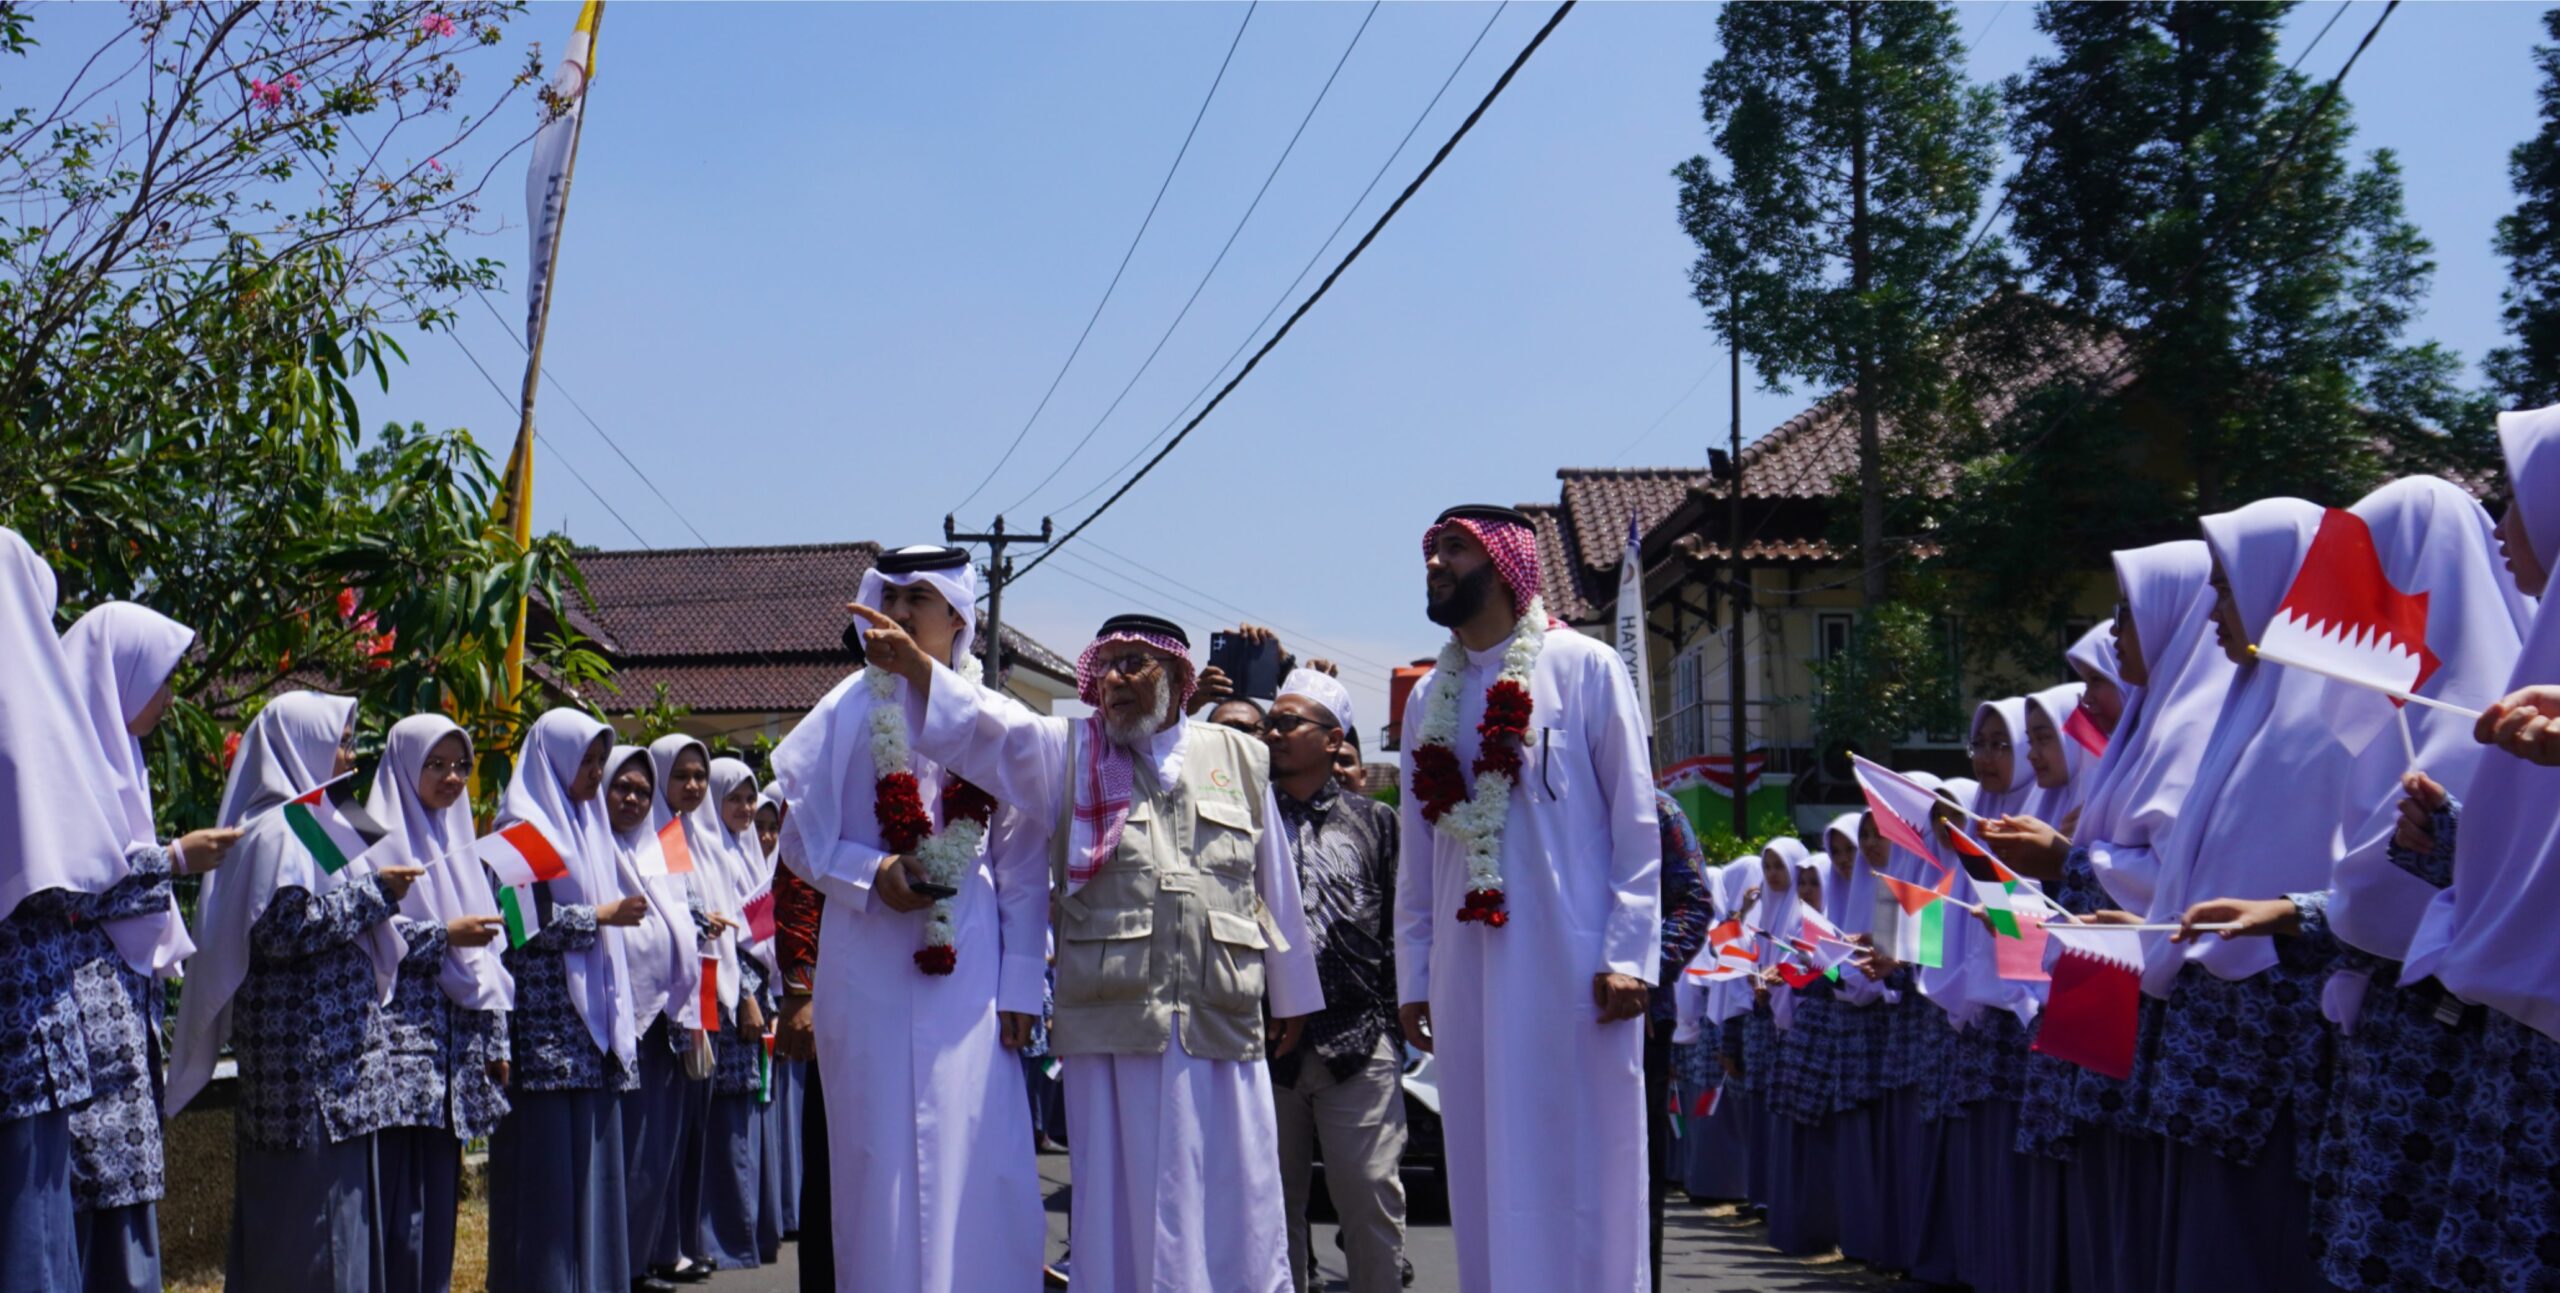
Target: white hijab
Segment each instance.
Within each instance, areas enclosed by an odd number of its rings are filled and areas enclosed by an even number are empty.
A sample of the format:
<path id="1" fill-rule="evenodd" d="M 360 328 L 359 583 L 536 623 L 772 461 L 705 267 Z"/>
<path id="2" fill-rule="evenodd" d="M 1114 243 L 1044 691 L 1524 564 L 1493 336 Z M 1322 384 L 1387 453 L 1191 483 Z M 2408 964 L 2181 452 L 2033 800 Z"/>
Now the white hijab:
<path id="1" fill-rule="evenodd" d="M 754 790 L 758 784 L 750 766 L 735 758 L 721 757 L 711 762 L 710 789 L 700 810 L 708 815 L 711 827 L 721 839 L 728 883 L 737 905 L 729 914 L 744 924 L 744 905 L 771 886 L 774 861 L 766 857 L 751 814 L 745 830 L 729 830 L 720 805 L 742 784 Z M 772 937 L 756 941 L 743 929 L 736 935 L 745 953 L 758 962 L 768 983 L 779 970 Z"/>
<path id="2" fill-rule="evenodd" d="M 2560 941 L 2551 936 L 2550 913 L 2560 908 L 2560 790 L 2560 769 L 2543 767 L 2498 751 L 2486 751 L 2472 780 L 2460 821 L 2451 887 L 2433 897 L 2409 946 L 2404 982 L 2432 976 L 2463 1000 L 2490 1006 L 2549 1037 L 2560 1039 Z M 2560 408 L 2500 415 L 2499 426 L 2512 492 L 2532 547 L 2547 571 L 2560 553 Z M 2547 592 L 2507 683 L 2508 690 L 2560 680 L 2560 616 L 2552 615 Z"/>
<path id="3" fill-rule="evenodd" d="M 2326 889 L 2342 848 L 2346 823 L 2392 792 L 2393 776 L 2374 786 L 2357 785 L 2357 759 L 2336 733 L 2331 710 L 2352 700 L 2318 674 L 2259 662 L 2239 671 L 2212 730 L 2183 811 L 2161 849 L 2161 868 L 2149 919 L 2155 923 L 2174 923 L 2193 902 L 2217 898 L 2262 898 Z M 2202 519 L 2206 539 L 2231 588 L 2244 627 L 2253 642 L 2263 636 L 2312 543 L 2325 509 L 2299 499 L 2276 497 Z M 2181 946 L 2156 935 L 2146 937 L 2145 992 L 2165 1000 L 2180 969 L 2192 960 L 2225 980 L 2247 979 L 2276 965 L 2273 939 L 2205 937 Z"/>
<path id="4" fill-rule="evenodd" d="M 2113 631 L 2114 622 L 2111 618 L 2101 622 L 2083 634 L 2066 652 L 2066 659 L 2087 683 L 2102 679 L 2114 685 L 2122 692 L 2127 686 L 2122 677 L 2117 645 Z"/>
<path id="5" fill-rule="evenodd" d="M 230 1005 L 252 962 L 251 932 L 281 890 L 299 887 L 316 898 L 370 874 L 352 867 L 334 874 L 323 872 L 274 808 L 331 780 L 337 751 L 357 707 L 354 699 L 298 690 L 277 696 L 260 711 L 245 731 L 224 799 L 222 821 L 245 829 L 221 868 L 206 875 L 198 898 L 195 937 L 198 945 L 181 999 L 165 1107 L 172 1117 L 208 1082 L 217 1054 L 229 1035 Z M 406 946 L 387 917 L 364 930 L 356 944 L 372 966 L 380 1001 L 390 1000 Z"/>
<path id="6" fill-rule="evenodd" d="M 500 913 L 483 867 L 470 851 L 477 837 L 467 793 L 440 812 L 427 809 L 416 792 L 429 753 L 448 736 L 460 736 L 467 757 L 472 749 L 469 733 L 440 714 L 417 714 L 404 718 L 390 727 L 366 807 L 377 821 L 394 835 L 410 864 L 424 868 L 424 873 L 409 889 L 398 906 L 403 917 L 442 926 L 467 916 L 494 917 Z M 500 944 L 448 948 L 439 970 L 439 985 L 453 1002 L 472 1011 L 504 1011 L 513 1009 L 514 981 L 500 959 Z"/>
<path id="7" fill-rule="evenodd" d="M 2031 765 L 2026 777 L 2034 788 L 2029 799 L 2028 814 L 2059 828 L 2064 818 L 2082 803 L 2087 787 L 2086 773 L 2092 759 L 2085 747 L 2069 735 L 2064 725 L 2081 704 L 2086 690 L 2085 683 L 2073 682 L 2028 694 L 2022 708 L 2042 713 L 2055 732 L 2066 769 L 2066 781 L 2062 787 L 2047 789 L 2035 781 Z M 2021 743 L 2016 755 L 2020 763 L 2027 763 L 2027 725 L 2022 719 L 2017 740 Z"/>
<path id="8" fill-rule="evenodd" d="M 2043 1004 L 2036 985 L 2000 977 L 1994 936 L 1969 915 L 1950 911 L 1943 927 L 1943 967 L 1933 969 L 1924 966 L 1918 972 L 1922 990 L 1944 1009 L 1958 1026 L 1972 1026 L 1986 1008 L 2010 1011 L 2022 1024 L 2031 1022 Z M 1937 839 L 1933 825 L 1931 865 L 1920 870 L 1912 882 L 1934 886 L 1943 866 L 1964 873 L 1963 859 Z M 1960 805 L 1982 814 L 1980 784 L 1968 778 L 1948 778 L 1938 785 Z M 1970 886 L 1961 881 L 1955 886 L 1958 896 L 1967 896 Z M 2024 754 L 2019 755 L 2018 766 L 2024 767 Z M 2022 697 L 2016 703 L 2023 712 Z"/>
<path id="9" fill-rule="evenodd" d="M 15 531 L 0 526 L 0 624 L 0 748 L 0 919 L 5 919 L 26 897 L 49 888 L 100 894 L 127 875 L 128 824 L 110 813 L 103 788 L 115 784 L 89 720 L 84 715 L 53 624 L 57 588 L 52 570 Z"/>
<path id="10" fill-rule="evenodd" d="M 680 820 L 694 862 L 690 889 L 706 912 L 737 920 L 741 916 L 736 898 L 732 893 L 725 860 L 725 832 L 716 819 L 716 799 L 707 790 L 703 802 Z M 652 830 L 660 829 L 678 818 L 668 803 L 674 763 L 687 748 L 701 753 L 707 770 L 710 760 L 707 748 L 697 738 L 671 733 L 648 746 L 657 786 L 650 824 Z M 721 1006 L 735 1010 L 740 982 L 736 931 L 724 931 L 701 954 L 718 960 L 718 996 Z"/>
<path id="11" fill-rule="evenodd" d="M 193 631 L 139 604 L 117 601 L 95 606 L 62 634 L 61 643 L 69 677 L 112 778 L 113 811 L 124 824 L 129 845 L 158 844 L 151 785 L 140 742 L 128 728 L 169 680 L 195 636 Z M 103 926 L 124 961 L 139 975 L 173 978 L 180 963 L 195 950 L 172 897 L 163 912 L 112 919 Z"/>
<path id="12" fill-rule="evenodd" d="M 583 801 L 573 800 L 569 793 L 588 751 L 611 731 L 607 725 L 582 711 L 563 707 L 542 713 L 525 735 L 495 821 L 501 826 L 522 822 L 537 826 L 563 855 L 568 873 L 545 883 L 555 904 L 594 906 L 612 902 L 629 891 L 618 870 L 601 791 Z M 613 1055 L 629 1071 L 635 1071 L 637 1052 L 631 976 L 621 928 L 600 926 L 592 946 L 562 953 L 568 997 L 600 1053 Z"/>
<path id="13" fill-rule="evenodd" d="M 1993 731 L 2004 731 L 2013 748 L 2010 783 L 1999 787 L 1983 785 L 1975 792 L 1971 809 L 1985 819 L 2028 812 L 2037 798 L 2037 788 L 2028 762 L 2025 729 L 2025 697 L 2013 697 L 1979 703 L 1971 727 L 1972 741 L 1980 742 Z"/>
<path id="14" fill-rule="evenodd" d="M 2160 871 L 2157 849 L 2182 809 L 2236 671 L 2213 637 L 2209 550 L 2201 539 L 2177 541 L 2114 553 L 2115 572 L 2147 667 L 2147 684 L 2127 689 L 2125 713 L 2094 773 L 2075 839 L 2089 850 L 2092 867 L 2109 896 L 2125 911 L 2150 911 Z"/>
<path id="15" fill-rule="evenodd" d="M 638 860 L 655 837 L 649 816 L 629 831 L 613 831 L 613 845 L 620 873 L 628 890 L 648 897 L 649 911 L 640 924 L 624 930 L 624 943 L 632 987 L 634 1025 L 644 1031 L 661 1015 L 685 1030 L 699 1027 L 699 960 L 695 947 L 689 887 L 683 875 L 643 876 Z M 657 803 L 655 773 L 646 747 L 616 745 L 609 754 L 604 776 L 605 793 L 634 759 L 652 776 L 651 801 Z"/>
<path id="16" fill-rule="evenodd" d="M 2405 593 L 2428 595 L 2427 641 L 2441 665 L 2417 692 L 2478 709 L 2503 696 L 2533 617 L 2533 605 L 2517 590 L 2498 553 L 2492 520 L 2467 492 L 2437 477 L 2418 476 L 2395 481 L 2371 493 L 2350 510 L 2367 522 L 2388 579 Z M 2329 921 L 2336 934 L 2353 946 L 2386 959 L 2403 959 L 2434 888 L 2389 861 L 2386 848 L 2398 821 L 2400 792 L 2391 785 L 2374 802 L 2352 802 L 2344 849 L 2334 869 Z M 2492 754 L 2474 739 L 2471 719 L 2414 704 L 2404 709 L 2417 749 L 2416 765 L 2467 805 L 2478 770 Z M 2410 766 L 2394 733 L 2373 741 L 2359 761 L 2362 787 Z"/>

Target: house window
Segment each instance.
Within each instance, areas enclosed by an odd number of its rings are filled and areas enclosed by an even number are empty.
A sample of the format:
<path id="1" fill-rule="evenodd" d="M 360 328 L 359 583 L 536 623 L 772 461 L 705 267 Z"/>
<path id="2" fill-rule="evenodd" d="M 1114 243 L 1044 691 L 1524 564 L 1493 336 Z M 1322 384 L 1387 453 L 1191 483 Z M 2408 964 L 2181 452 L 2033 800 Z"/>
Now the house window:
<path id="1" fill-rule="evenodd" d="M 1855 615 L 1845 612 L 1820 612 L 1815 615 L 1816 633 L 1816 662 L 1826 662 L 1848 651 L 1855 622 Z"/>
<path id="2" fill-rule="evenodd" d="M 1669 752 L 1672 763 L 1706 754 L 1707 717 L 1705 703 L 1707 651 L 1722 648 L 1712 637 L 1683 649 L 1674 659 L 1672 678 L 1672 706 L 1670 715 Z"/>

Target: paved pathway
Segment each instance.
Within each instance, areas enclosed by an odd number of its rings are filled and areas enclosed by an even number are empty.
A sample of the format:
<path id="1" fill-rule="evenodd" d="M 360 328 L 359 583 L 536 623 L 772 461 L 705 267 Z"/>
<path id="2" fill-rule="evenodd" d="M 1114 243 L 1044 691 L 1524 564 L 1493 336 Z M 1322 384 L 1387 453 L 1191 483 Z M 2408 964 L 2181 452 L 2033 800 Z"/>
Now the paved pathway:
<path id="1" fill-rule="evenodd" d="M 1782 1256 L 1767 1248 L 1765 1226 L 1736 1219 L 1728 1209 L 1709 1209 L 1675 1201 L 1667 1218 L 1663 1288 L 1681 1293 L 1847 1293 L 1890 1289 L 1894 1282 L 1857 1264 L 1838 1260 L 1806 1262 Z M 1445 1224 L 1413 1226 L 1408 1232 L 1407 1253 L 1416 1266 L 1415 1293 L 1439 1293 L 1457 1289 L 1452 1238 Z M 712 1293 L 797 1293 L 796 1250 L 787 1244 L 779 1264 L 759 1271 L 728 1273 L 700 1287 Z M 1067 1221 L 1067 1157 L 1061 1153 L 1043 1156 L 1039 1165 L 1049 1198 L 1050 1256 L 1064 1249 Z M 1316 1226 L 1314 1249 L 1325 1290 L 1347 1289 L 1332 1225 Z"/>

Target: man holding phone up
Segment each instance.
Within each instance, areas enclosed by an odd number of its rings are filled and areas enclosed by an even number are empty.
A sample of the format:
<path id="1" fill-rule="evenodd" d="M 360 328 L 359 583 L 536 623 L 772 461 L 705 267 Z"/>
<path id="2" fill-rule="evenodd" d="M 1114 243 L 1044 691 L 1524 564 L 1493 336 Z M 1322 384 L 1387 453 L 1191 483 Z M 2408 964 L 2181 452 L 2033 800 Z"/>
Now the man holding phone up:
<path id="1" fill-rule="evenodd" d="M 839 1094 L 828 1114 L 831 1217 L 804 1218 L 804 1226 L 833 1226 L 838 1289 L 972 1291 L 1036 1284 L 1047 1237 L 1022 1068 L 1009 1051 L 1025 1044 L 1043 1003 L 1047 888 L 1042 826 L 908 744 L 909 725 L 922 714 L 926 693 L 898 675 L 868 668 L 837 685 L 773 752 L 776 792 L 789 803 L 782 854 L 825 898 L 808 996 L 823 1087 Z M 907 640 L 941 666 L 971 673 L 975 574 L 962 550 L 925 547 L 886 552 L 863 580 L 856 605 L 898 625 Z M 1013 705 L 988 691 L 989 705 Z"/>

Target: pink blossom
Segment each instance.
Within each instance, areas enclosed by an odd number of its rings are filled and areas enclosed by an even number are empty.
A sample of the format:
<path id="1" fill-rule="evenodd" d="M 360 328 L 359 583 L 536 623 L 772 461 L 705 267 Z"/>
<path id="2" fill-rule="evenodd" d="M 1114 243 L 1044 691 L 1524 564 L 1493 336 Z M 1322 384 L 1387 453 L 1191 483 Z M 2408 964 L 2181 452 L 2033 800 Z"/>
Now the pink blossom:
<path id="1" fill-rule="evenodd" d="M 250 96 L 255 102 L 271 111 L 281 106 L 285 92 L 282 86 L 253 78 L 250 83 Z"/>
<path id="2" fill-rule="evenodd" d="M 442 172 L 446 169 L 440 159 L 431 157 L 426 161 L 426 166 L 432 170 L 438 172 Z"/>
<path id="3" fill-rule="evenodd" d="M 449 37 L 455 34 L 456 25 L 450 17 L 441 13 L 431 13 L 422 17 L 419 22 L 419 30 L 423 35 L 433 37 Z"/>
<path id="4" fill-rule="evenodd" d="M 288 73 L 279 84 L 285 92 L 294 92 L 302 88 L 303 82 L 298 74 Z"/>

